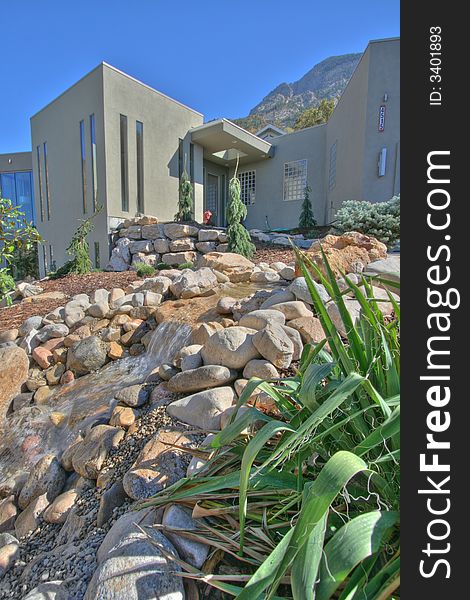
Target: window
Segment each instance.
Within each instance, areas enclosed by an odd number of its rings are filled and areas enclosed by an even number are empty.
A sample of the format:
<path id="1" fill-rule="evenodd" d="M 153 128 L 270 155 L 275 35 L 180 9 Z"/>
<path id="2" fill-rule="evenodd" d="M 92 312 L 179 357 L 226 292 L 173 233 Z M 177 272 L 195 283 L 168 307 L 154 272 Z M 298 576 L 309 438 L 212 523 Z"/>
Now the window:
<path id="1" fill-rule="evenodd" d="M 190 142 L 189 155 L 189 159 L 190 165 L 189 164 L 190 171 L 190 175 L 189 173 L 191 183 L 193 184 L 194 182 L 194 144 Z"/>
<path id="2" fill-rule="evenodd" d="M 82 197 L 83 213 L 87 213 L 87 195 L 86 172 L 86 161 L 85 138 L 85 125 L 83 119 L 80 122 L 80 140 L 81 162 L 82 190 Z"/>
<path id="3" fill-rule="evenodd" d="M 182 176 L 184 167 L 183 160 L 183 141 L 180 137 L 179 139 L 178 150 L 178 176 L 180 180 Z"/>
<path id="4" fill-rule="evenodd" d="M 42 253 L 43 257 L 44 271 L 46 275 L 48 272 L 47 256 L 46 251 L 46 246 L 44 245 L 42 245 Z"/>
<path id="5" fill-rule="evenodd" d="M 95 268 L 99 269 L 100 267 L 100 253 L 99 242 L 94 242 L 94 246 L 95 264 Z"/>
<path id="6" fill-rule="evenodd" d="M 137 209 L 139 213 L 144 213 L 144 167 L 143 160 L 144 162 L 143 151 L 143 123 L 136 121 L 136 131 L 137 175 Z"/>
<path id="7" fill-rule="evenodd" d="M 128 144 L 127 121 L 127 117 L 124 115 L 120 115 L 120 143 L 121 165 L 121 201 L 122 211 L 127 212 L 129 211 L 129 196 L 128 173 Z"/>
<path id="8" fill-rule="evenodd" d="M 337 141 L 335 141 L 330 148 L 329 165 L 329 176 L 328 187 L 330 191 L 335 187 L 336 183 L 336 169 L 337 147 Z"/>
<path id="9" fill-rule="evenodd" d="M 48 161 L 47 142 L 44 142 L 43 146 L 44 158 L 45 185 L 46 197 L 47 217 L 49 221 L 51 217 L 51 206 L 50 195 L 49 182 Z"/>
<path id="10" fill-rule="evenodd" d="M 41 162 L 40 155 L 40 147 L 38 144 L 37 149 L 37 162 L 38 178 L 39 196 L 40 210 L 40 214 L 41 222 L 43 222 L 45 218 L 44 205 L 43 195 L 42 180 Z"/>
<path id="11" fill-rule="evenodd" d="M 307 159 L 300 160 L 289 162 L 284 164 L 284 201 L 294 201 L 303 199 L 305 188 L 307 184 Z"/>
<path id="12" fill-rule="evenodd" d="M 246 206 L 254 204 L 255 200 L 256 182 L 256 171 L 251 171 L 241 172 L 238 177 L 239 177 L 241 192 L 241 200 Z"/>
<path id="13" fill-rule="evenodd" d="M 53 246 L 51 245 L 49 245 L 49 263 L 51 271 L 55 271 L 56 269 L 55 261 L 54 259 Z"/>
<path id="14" fill-rule="evenodd" d="M 90 128 L 91 150 L 91 167 L 92 183 L 93 205 L 93 211 L 96 211 L 97 207 L 97 177 L 96 154 L 96 142 L 95 121 L 95 117 L 93 113 L 90 117 Z"/>

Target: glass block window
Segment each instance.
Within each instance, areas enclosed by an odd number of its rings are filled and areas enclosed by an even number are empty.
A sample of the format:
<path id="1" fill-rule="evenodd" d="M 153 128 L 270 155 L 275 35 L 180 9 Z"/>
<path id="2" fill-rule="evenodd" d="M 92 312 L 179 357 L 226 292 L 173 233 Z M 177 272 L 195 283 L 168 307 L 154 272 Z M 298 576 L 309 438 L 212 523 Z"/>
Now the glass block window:
<path id="1" fill-rule="evenodd" d="M 337 147 L 337 141 L 335 141 L 330 148 L 329 165 L 329 176 L 328 185 L 330 191 L 335 187 L 336 183 L 336 169 Z"/>
<path id="2" fill-rule="evenodd" d="M 284 201 L 294 201 L 303 199 L 305 187 L 307 186 L 307 158 L 290 162 L 284 164 L 284 195 L 283 197 Z"/>
<path id="3" fill-rule="evenodd" d="M 254 204 L 255 200 L 256 186 L 256 170 L 239 173 L 238 177 L 240 182 L 241 194 L 241 200 L 246 206 Z"/>

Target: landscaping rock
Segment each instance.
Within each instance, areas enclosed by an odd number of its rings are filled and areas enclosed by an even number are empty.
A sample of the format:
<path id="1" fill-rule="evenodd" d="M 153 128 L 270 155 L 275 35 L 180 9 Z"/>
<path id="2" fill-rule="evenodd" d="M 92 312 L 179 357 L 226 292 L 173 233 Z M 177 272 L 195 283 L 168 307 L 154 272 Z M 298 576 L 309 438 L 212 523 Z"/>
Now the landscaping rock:
<path id="1" fill-rule="evenodd" d="M 110 308 L 107 302 L 101 302 L 99 303 L 92 304 L 88 309 L 87 312 L 90 316 L 97 318 L 104 318 L 107 314 L 109 312 Z"/>
<path id="2" fill-rule="evenodd" d="M 10 536 L 14 541 L 4 544 L 0 548 L 0 581 L 9 569 L 13 566 L 14 562 L 19 556 L 19 545 L 18 540 L 12 536 Z"/>
<path id="3" fill-rule="evenodd" d="M 239 321 L 239 326 L 247 327 L 252 329 L 261 330 L 269 324 L 276 323 L 282 325 L 285 323 L 286 318 L 283 313 L 277 310 L 268 309 L 264 310 L 256 310 L 247 314 L 243 315 Z"/>
<path id="4" fill-rule="evenodd" d="M 275 290 L 267 299 L 263 301 L 259 308 L 263 310 L 268 308 L 271 309 L 274 305 L 287 302 L 294 301 L 296 298 L 294 294 L 290 291 L 286 290 Z"/>
<path id="5" fill-rule="evenodd" d="M 198 235 L 199 230 L 197 227 L 185 224 L 179 223 L 168 223 L 164 225 L 164 234 L 172 240 L 189 237 L 194 237 Z"/>
<path id="6" fill-rule="evenodd" d="M 46 348 L 42 346 L 38 346 L 33 350 L 32 355 L 33 360 L 43 369 L 48 369 L 52 365 L 54 361 L 52 352 Z"/>
<path id="7" fill-rule="evenodd" d="M 300 359 L 303 349 L 303 342 L 300 333 L 295 329 L 285 325 L 282 327 L 287 334 L 293 344 L 294 348 L 292 360 L 296 361 Z"/>
<path id="8" fill-rule="evenodd" d="M 74 470 L 84 477 L 96 480 L 103 464 L 111 448 L 116 447 L 124 436 L 125 432 L 119 428 L 106 425 L 97 425 L 88 432 L 83 441 L 77 444 L 72 456 L 72 465 Z"/>
<path id="9" fill-rule="evenodd" d="M 128 406 L 133 408 L 140 407 L 148 401 L 149 394 L 149 390 L 141 384 L 137 384 L 135 385 L 129 386 L 122 389 L 115 394 L 115 398 L 119 401 L 122 402 Z"/>
<path id="10" fill-rule="evenodd" d="M 223 315 L 232 314 L 234 304 L 238 301 L 237 300 L 231 297 L 223 297 L 219 299 L 219 300 L 216 307 L 216 310 L 218 313 Z"/>
<path id="11" fill-rule="evenodd" d="M 182 252 L 191 251 L 195 249 L 194 241 L 190 238 L 181 238 L 170 241 L 169 248 L 170 252 Z"/>
<path id="12" fill-rule="evenodd" d="M 135 410 L 129 407 L 120 406 L 116 406 L 113 411 L 109 423 L 112 426 L 121 427 L 125 429 L 129 428 L 135 421 L 138 414 Z"/>
<path id="13" fill-rule="evenodd" d="M 196 252 L 190 251 L 184 252 L 177 252 L 171 253 L 173 252 L 167 253 L 162 255 L 162 261 L 172 266 L 176 265 L 180 265 L 189 262 L 194 263 L 197 257 Z"/>
<path id="14" fill-rule="evenodd" d="M 141 233 L 142 237 L 146 240 L 154 240 L 158 238 L 163 238 L 165 234 L 164 233 L 164 228 L 163 224 L 154 223 L 156 224 L 147 224 L 142 226 Z"/>
<path id="15" fill-rule="evenodd" d="M 291 266 L 285 266 L 281 271 L 280 269 L 279 274 L 284 280 L 291 281 L 295 278 L 295 268 Z"/>
<path id="16" fill-rule="evenodd" d="M 206 342 L 201 350 L 201 354 L 205 365 L 221 365 L 232 369 L 241 370 L 251 360 L 255 358 L 259 358 L 259 353 L 253 343 L 253 337 L 256 331 L 250 328 L 235 326 L 214 333 Z"/>
<path id="17" fill-rule="evenodd" d="M 237 283 L 235 282 L 249 281 L 252 272 L 255 265 L 249 260 L 238 254 L 226 252 L 214 252 L 203 255 L 199 260 L 199 267 L 209 267 L 223 273 L 229 278 L 231 282 Z"/>
<path id="18" fill-rule="evenodd" d="M 15 526 L 16 537 L 21 538 L 36 530 L 39 525 L 41 516 L 49 504 L 46 494 L 44 494 L 31 501 L 27 508 L 20 513 L 16 519 Z"/>
<path id="19" fill-rule="evenodd" d="M 60 523 L 65 523 L 66 520 L 69 513 L 73 507 L 78 497 L 78 492 L 74 489 L 70 489 L 57 496 L 53 502 L 47 507 L 43 514 L 43 518 L 46 522 L 55 524 Z"/>
<path id="20" fill-rule="evenodd" d="M 162 255 L 170 252 L 170 245 L 168 240 L 166 239 L 162 239 L 158 238 L 160 239 L 154 239 L 153 245 L 156 252 Z"/>
<path id="21" fill-rule="evenodd" d="M 151 241 L 143 240 L 133 241 L 129 244 L 129 249 L 131 254 L 142 253 L 148 254 L 148 253 L 152 252 L 153 248 L 153 244 Z"/>
<path id="22" fill-rule="evenodd" d="M 262 271 L 253 272 L 250 277 L 250 281 L 256 283 L 274 283 L 279 281 L 280 277 L 278 273 L 274 272 Z"/>
<path id="23" fill-rule="evenodd" d="M 169 415 L 187 424 L 205 429 L 214 430 L 220 429 L 220 413 L 231 405 L 234 399 L 234 392 L 232 388 L 227 386 L 212 389 L 196 393 L 176 401 L 167 406 L 167 411 Z"/>
<path id="24" fill-rule="evenodd" d="M 313 302 L 304 277 L 297 277 L 290 285 L 288 289 L 295 295 L 298 300 L 301 300 L 312 306 Z M 326 303 L 330 298 L 326 290 L 322 284 L 314 282 L 314 284 L 323 302 Z"/>
<path id="25" fill-rule="evenodd" d="M 173 365 L 167 364 L 163 364 L 158 368 L 158 373 L 160 377 L 163 381 L 168 381 L 179 372 Z"/>
<path id="26" fill-rule="evenodd" d="M 56 457 L 52 454 L 48 454 L 40 459 L 33 468 L 21 491 L 18 500 L 19 507 L 24 510 L 33 500 L 44 494 L 50 503 L 60 494 L 65 483 L 65 473 Z"/>
<path id="27" fill-rule="evenodd" d="M 51 581 L 46 583 L 42 583 L 29 592 L 22 600 L 68 600 L 68 593 L 63 581 L 56 580 L 58 581 Z"/>
<path id="28" fill-rule="evenodd" d="M 210 241 L 204 241 L 202 242 L 197 242 L 195 245 L 197 250 L 203 254 L 216 251 L 217 246 L 216 242 Z"/>
<path id="29" fill-rule="evenodd" d="M 315 317 L 302 317 L 287 322 L 287 325 L 291 328 L 296 329 L 300 334 L 303 342 L 316 344 L 323 340 L 326 337 L 319 319 Z"/>
<path id="30" fill-rule="evenodd" d="M 214 322 L 205 323 L 201 323 L 197 328 L 193 330 L 191 337 L 192 344 L 202 345 L 201 346 L 205 345 L 209 338 L 217 332 L 225 330 L 222 324 L 214 321 Z"/>
<path id="31" fill-rule="evenodd" d="M 221 386 L 236 380 L 236 372 L 222 366 L 214 365 L 207 365 L 195 369 L 187 370 L 177 374 L 171 378 L 168 384 L 168 389 L 173 392 L 182 393 L 195 392 L 210 388 Z"/>
<path id="32" fill-rule="evenodd" d="M 344 337 L 346 337 L 347 333 L 337 305 L 332 301 L 327 304 L 327 309 L 328 313 L 339 333 Z M 358 301 L 346 298 L 345 297 L 344 302 L 346 307 L 351 317 L 353 324 L 356 322 L 360 315 L 361 307 Z"/>
<path id="33" fill-rule="evenodd" d="M 18 511 L 15 501 L 15 495 L 11 495 L 0 501 L 0 534 L 13 530 Z"/>
<path id="34" fill-rule="evenodd" d="M 9 343 L 9 342 L 13 342 L 17 339 L 18 335 L 18 329 L 11 329 L 1 332 L 0 333 L 0 344 Z"/>
<path id="35" fill-rule="evenodd" d="M 127 500 L 127 495 L 124 489 L 122 481 L 117 480 L 106 490 L 102 494 L 96 520 L 97 527 L 102 527 L 112 516 L 114 509 L 121 506 Z"/>
<path id="36" fill-rule="evenodd" d="M 279 368 L 288 368 L 294 356 L 294 345 L 281 325 L 277 324 L 269 324 L 262 330 L 257 332 L 253 337 L 253 344 L 257 350 L 263 357 L 271 362 L 275 366 Z"/>
<path id="37" fill-rule="evenodd" d="M 38 405 L 45 404 L 51 398 L 54 393 L 54 389 L 46 385 L 38 388 L 34 394 L 34 403 Z"/>
<path id="38" fill-rule="evenodd" d="M 28 378 L 29 362 L 28 356 L 24 350 L 16 346 L 0 348 L 0 425 L 2 424 L 10 406 L 11 401 L 20 391 L 22 386 Z"/>
<path id="39" fill-rule="evenodd" d="M 39 330 L 42 326 L 43 317 L 36 315 L 36 316 L 32 316 L 25 320 L 19 328 L 18 331 L 19 336 L 24 337 L 33 330 Z"/>
<path id="40" fill-rule="evenodd" d="M 69 349 L 67 357 L 67 370 L 71 370 L 76 375 L 84 375 L 92 371 L 98 370 L 105 364 L 107 356 L 107 345 L 98 336 L 90 336 L 72 345 Z"/>
<path id="41" fill-rule="evenodd" d="M 170 531 L 164 530 L 165 535 L 173 544 L 178 552 L 179 556 L 194 567 L 201 568 L 209 553 L 210 546 L 181 536 L 176 531 Z M 167 507 L 164 513 L 162 521 L 162 525 L 173 529 L 180 529 L 183 531 L 195 531 L 198 527 L 198 522 L 192 518 L 190 510 L 175 504 Z"/>
<path id="42" fill-rule="evenodd" d="M 176 298 L 190 298 L 203 295 L 217 286 L 218 282 L 216 277 L 210 268 L 201 268 L 193 272 L 191 269 L 185 269 L 180 276 L 174 279 L 170 287 L 171 291 Z"/>
<path id="43" fill-rule="evenodd" d="M 243 378 L 249 379 L 252 377 L 258 377 L 262 379 L 268 379 L 279 378 L 279 373 L 275 366 L 267 360 L 263 359 L 253 359 L 247 363 L 243 371 Z"/>
<path id="44" fill-rule="evenodd" d="M 292 301 L 275 304 L 272 308 L 272 310 L 279 311 L 285 316 L 286 321 L 304 317 L 313 317 L 312 311 L 306 307 L 305 303 L 301 301 Z"/>

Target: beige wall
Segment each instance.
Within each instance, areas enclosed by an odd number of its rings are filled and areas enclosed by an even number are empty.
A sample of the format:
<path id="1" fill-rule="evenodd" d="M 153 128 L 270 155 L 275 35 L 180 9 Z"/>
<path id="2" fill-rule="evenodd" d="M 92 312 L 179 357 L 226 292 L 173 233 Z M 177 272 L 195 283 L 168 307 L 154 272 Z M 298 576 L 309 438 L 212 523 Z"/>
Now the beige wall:
<path id="1" fill-rule="evenodd" d="M 144 203 L 145 213 L 155 215 L 161 220 L 172 220 L 177 208 L 179 183 L 178 174 L 178 146 L 179 138 L 184 139 L 184 152 L 187 162 L 187 169 L 189 175 L 189 139 L 188 130 L 203 123 L 203 118 L 201 114 L 188 108 L 109 66 L 104 65 L 104 93 L 108 213 L 110 217 L 126 218 L 134 216 L 137 211 L 137 175 L 136 152 L 136 121 L 143 122 L 144 138 Z M 122 211 L 121 192 L 120 123 L 120 114 L 127 116 L 128 132 L 129 212 Z M 195 147 L 195 178 L 196 218 L 202 218 L 202 149 Z"/>
<path id="2" fill-rule="evenodd" d="M 109 253 L 107 229 L 106 194 L 105 140 L 103 122 L 103 65 L 99 66 L 39 112 L 31 118 L 31 126 L 35 206 L 38 230 L 44 239 L 48 258 L 49 254 L 49 245 L 53 245 L 53 252 L 57 267 L 62 266 L 69 258 L 65 251 L 81 221 L 93 213 L 92 190 L 90 115 L 95 114 L 97 151 L 97 178 L 98 202 L 104 205 L 103 211 L 95 218 L 95 229 L 89 237 L 92 258 L 94 261 L 94 242 L 98 242 L 100 247 L 101 264 L 105 264 Z M 80 120 L 85 121 L 87 198 L 87 214 L 83 210 L 80 133 Z M 47 141 L 51 218 L 47 217 L 43 145 Z M 43 191 L 45 219 L 41 220 L 37 151 L 38 144 L 40 146 L 42 187 Z M 45 274 L 41 250 L 40 263 L 41 273 Z"/>
<path id="3" fill-rule="evenodd" d="M 4 173 L 7 172 L 32 171 L 32 152 L 17 152 L 19 153 L 0 154 L 0 172 Z"/>
<path id="4" fill-rule="evenodd" d="M 269 224 L 271 228 L 292 228 L 298 225 L 302 201 L 283 201 L 284 163 L 297 160 L 307 159 L 307 182 L 312 190 L 310 195 L 316 220 L 321 225 L 324 221 L 325 197 L 324 182 L 326 126 L 320 125 L 274 138 L 270 141 L 274 148 L 274 154 L 272 158 L 241 167 L 239 172 L 252 170 L 256 170 L 256 200 L 254 204 L 249 206 L 246 222 L 248 228 L 266 229 L 266 215 L 268 215 Z"/>

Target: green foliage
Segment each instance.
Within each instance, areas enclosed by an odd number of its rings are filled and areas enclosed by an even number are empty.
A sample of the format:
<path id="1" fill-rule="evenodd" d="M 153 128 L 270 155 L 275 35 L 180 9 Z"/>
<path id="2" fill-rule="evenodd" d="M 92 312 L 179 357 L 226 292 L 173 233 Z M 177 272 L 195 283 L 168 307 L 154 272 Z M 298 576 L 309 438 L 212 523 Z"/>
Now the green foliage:
<path id="1" fill-rule="evenodd" d="M 92 262 L 89 255 L 89 244 L 86 237 L 94 230 L 94 220 L 102 209 L 102 206 L 98 206 L 94 214 L 84 220 L 81 220 L 80 224 L 72 238 L 71 242 L 66 251 L 68 255 L 72 256 L 72 259 L 68 261 L 54 273 L 51 277 L 55 279 L 62 277 L 68 274 L 84 274 L 92 272 Z"/>
<path id="2" fill-rule="evenodd" d="M 178 269 L 180 270 L 187 269 L 191 269 L 194 267 L 194 263 L 190 261 L 178 265 Z"/>
<path id="3" fill-rule="evenodd" d="M 0 268 L 0 299 L 6 298 L 7 305 L 11 305 L 12 301 L 9 292 L 12 292 L 15 288 L 15 282 L 13 278 L 9 272 L 7 268 Z"/>
<path id="4" fill-rule="evenodd" d="M 299 229 L 311 229 L 317 225 L 316 219 L 315 221 L 310 195 L 311 189 L 309 186 L 306 186 L 304 192 L 304 198 L 301 209 L 301 213 L 299 219 Z"/>
<path id="5" fill-rule="evenodd" d="M 163 270 L 171 270 L 173 267 L 167 263 L 163 262 L 161 262 L 156 265 L 156 269 L 160 271 Z"/>
<path id="6" fill-rule="evenodd" d="M 232 563 L 237 555 L 239 575 L 234 586 L 216 574 L 198 574 L 190 566 L 178 561 L 191 575 L 241 600 L 292 598 L 296 600 L 354 600 L 396 598 L 395 592 L 399 585 L 399 528 L 398 524 L 400 435 L 399 372 L 399 307 L 390 296 L 397 318 L 385 321 L 369 281 L 364 278 L 360 287 L 345 277 L 348 289 L 341 292 L 325 257 L 326 277 L 310 260 L 294 249 L 326 337 L 320 344 L 305 346 L 297 372 L 292 377 L 271 381 L 252 378 L 239 398 L 230 423 L 212 438 L 208 447 L 200 447 L 197 456 L 207 461 L 195 475 L 171 486 L 146 503 L 160 506 L 179 501 L 194 509 L 199 517 L 210 516 L 210 525 L 201 521 L 190 537 L 224 551 Z M 324 286 L 336 304 L 347 334 L 347 340 L 340 335 L 317 291 L 311 272 Z M 270 415 L 246 405 L 256 390 L 273 400 L 276 410 Z M 353 323 L 344 301 L 344 293 L 350 293 L 363 308 L 358 322 Z"/>
<path id="7" fill-rule="evenodd" d="M 318 105 L 307 109 L 298 117 L 294 125 L 294 130 L 298 130 L 317 125 L 327 122 L 331 115 L 335 107 L 336 103 L 336 99 L 322 99 Z"/>
<path id="8" fill-rule="evenodd" d="M 15 279 L 23 279 L 28 276 L 39 278 L 38 251 L 38 244 L 35 243 L 28 246 L 19 247 L 14 250 L 10 266 L 12 272 L 14 273 Z"/>
<path id="9" fill-rule="evenodd" d="M 179 194 L 178 211 L 173 219 L 176 221 L 188 221 L 192 219 L 193 203 L 193 188 L 185 168 L 183 170 L 179 187 Z"/>
<path id="10" fill-rule="evenodd" d="M 227 229 L 228 247 L 229 252 L 237 253 L 247 258 L 251 258 L 254 254 L 256 250 L 249 233 L 242 223 L 247 214 L 247 209 L 241 200 L 241 195 L 240 182 L 237 176 L 237 168 L 229 184 L 229 195 L 230 199 L 227 209 L 227 219 L 228 225 Z"/>
<path id="11" fill-rule="evenodd" d="M 400 239 L 400 195 L 391 198 L 389 201 L 373 203 L 365 201 L 348 201 L 344 202 L 340 210 L 337 212 L 334 224 L 336 228 L 343 232 L 348 231 L 358 231 L 365 234 L 373 236 L 389 246 L 393 244 Z"/>
<path id="12" fill-rule="evenodd" d="M 151 276 L 155 274 L 156 273 L 156 269 L 152 266 L 145 263 L 137 263 L 133 266 L 135 266 L 137 275 L 140 277 Z"/>

